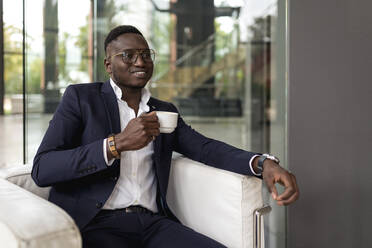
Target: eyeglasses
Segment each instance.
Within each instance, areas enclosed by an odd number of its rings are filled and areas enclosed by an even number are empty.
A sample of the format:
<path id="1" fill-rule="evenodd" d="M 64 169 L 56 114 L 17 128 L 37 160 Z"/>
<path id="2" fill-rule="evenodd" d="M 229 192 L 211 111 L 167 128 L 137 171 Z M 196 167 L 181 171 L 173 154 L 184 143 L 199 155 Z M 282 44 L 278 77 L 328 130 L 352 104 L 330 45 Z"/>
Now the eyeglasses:
<path id="1" fill-rule="evenodd" d="M 129 64 L 135 63 L 137 61 L 138 55 L 141 55 L 142 60 L 149 63 L 154 61 L 155 57 L 155 51 L 152 49 L 127 49 L 117 54 L 112 55 L 111 57 L 114 57 L 120 55 L 122 56 L 122 59 L 124 63 Z"/>

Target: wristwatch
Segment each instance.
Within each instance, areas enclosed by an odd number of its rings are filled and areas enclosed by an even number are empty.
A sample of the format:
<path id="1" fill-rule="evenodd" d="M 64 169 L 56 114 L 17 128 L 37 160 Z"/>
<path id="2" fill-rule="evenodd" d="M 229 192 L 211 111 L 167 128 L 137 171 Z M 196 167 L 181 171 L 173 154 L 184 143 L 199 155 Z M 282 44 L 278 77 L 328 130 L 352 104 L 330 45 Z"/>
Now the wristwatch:
<path id="1" fill-rule="evenodd" d="M 267 154 L 263 154 L 259 157 L 258 161 L 257 170 L 258 168 L 258 173 L 261 174 L 262 174 L 263 170 L 263 164 L 266 159 L 269 159 L 277 163 L 278 165 L 279 163 L 280 162 L 278 158 L 273 155 Z"/>

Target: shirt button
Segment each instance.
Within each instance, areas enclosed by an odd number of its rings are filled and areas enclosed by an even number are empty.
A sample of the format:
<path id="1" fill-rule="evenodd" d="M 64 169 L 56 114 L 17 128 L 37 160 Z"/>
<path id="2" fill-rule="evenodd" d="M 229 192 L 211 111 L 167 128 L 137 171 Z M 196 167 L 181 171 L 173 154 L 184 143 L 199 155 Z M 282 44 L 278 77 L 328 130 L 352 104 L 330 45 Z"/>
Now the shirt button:
<path id="1" fill-rule="evenodd" d="M 102 203 L 101 202 L 97 202 L 99 203 L 96 203 L 96 206 L 97 208 L 101 208 L 102 207 Z"/>

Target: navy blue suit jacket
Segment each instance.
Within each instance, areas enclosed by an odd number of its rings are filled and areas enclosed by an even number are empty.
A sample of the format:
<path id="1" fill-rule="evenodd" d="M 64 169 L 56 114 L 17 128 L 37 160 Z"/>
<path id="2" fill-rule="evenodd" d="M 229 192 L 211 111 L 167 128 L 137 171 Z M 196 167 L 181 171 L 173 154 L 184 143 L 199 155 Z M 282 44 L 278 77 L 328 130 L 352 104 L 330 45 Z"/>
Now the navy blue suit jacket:
<path id="1" fill-rule="evenodd" d="M 83 228 L 97 213 L 104 204 L 113 190 L 120 173 L 120 161 L 116 160 L 112 166 L 107 166 L 104 160 L 103 149 L 103 140 L 111 133 L 117 133 L 121 132 L 118 106 L 116 97 L 109 82 L 104 83 L 95 83 L 71 85 L 67 88 L 61 101 L 51 121 L 35 157 L 32 172 L 32 177 L 38 186 L 52 186 L 50 193 L 49 200 L 64 209 L 76 222 L 79 228 Z M 161 134 L 155 139 L 153 160 L 158 184 L 158 206 L 161 211 L 167 213 L 168 209 L 165 201 L 173 150 L 192 159 L 212 166 L 247 175 L 251 174 L 249 167 L 249 161 L 254 154 L 233 147 L 222 142 L 207 138 L 195 131 L 179 116 L 177 129 L 171 134 Z M 148 103 L 151 112 L 155 110 L 178 112 L 175 106 L 170 103 L 151 98 Z"/>

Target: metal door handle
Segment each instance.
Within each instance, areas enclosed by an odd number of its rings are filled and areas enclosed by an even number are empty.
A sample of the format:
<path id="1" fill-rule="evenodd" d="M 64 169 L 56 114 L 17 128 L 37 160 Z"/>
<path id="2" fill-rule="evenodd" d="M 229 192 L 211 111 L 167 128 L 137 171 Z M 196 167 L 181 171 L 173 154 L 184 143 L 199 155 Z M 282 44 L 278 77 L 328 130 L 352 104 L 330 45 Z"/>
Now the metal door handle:
<path id="1" fill-rule="evenodd" d="M 254 231 L 253 236 L 254 240 L 253 242 L 254 248 L 264 248 L 263 246 L 262 237 L 263 239 L 262 226 L 262 217 L 267 214 L 271 212 L 272 208 L 268 205 L 261 208 L 256 209 L 254 212 L 253 225 Z"/>

